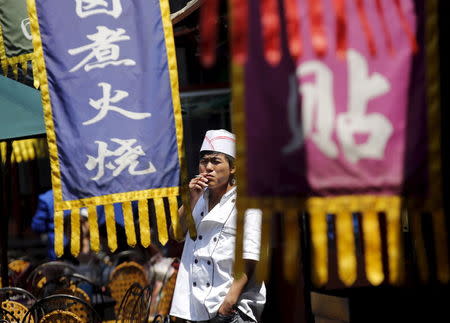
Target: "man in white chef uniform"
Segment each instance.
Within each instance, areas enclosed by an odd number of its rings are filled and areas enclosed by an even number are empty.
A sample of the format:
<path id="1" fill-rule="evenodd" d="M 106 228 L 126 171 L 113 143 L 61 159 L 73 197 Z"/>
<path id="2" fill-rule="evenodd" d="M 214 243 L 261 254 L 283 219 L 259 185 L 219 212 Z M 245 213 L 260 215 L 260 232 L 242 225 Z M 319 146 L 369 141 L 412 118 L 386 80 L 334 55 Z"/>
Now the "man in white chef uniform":
<path id="1" fill-rule="evenodd" d="M 235 156 L 235 135 L 225 130 L 208 130 L 200 151 L 199 173 L 189 184 L 192 213 L 197 229 L 197 240 L 192 240 L 187 233 L 171 308 L 170 315 L 193 322 L 259 322 L 266 298 L 265 284 L 256 282 L 253 278 L 254 266 L 259 261 L 261 232 L 261 211 L 257 209 L 246 210 L 244 226 L 243 257 L 246 265 L 245 273 L 240 277 L 234 279 L 233 274 L 236 228 L 236 193 L 234 160 Z M 186 231 L 184 206 L 179 211 L 181 226 Z"/>

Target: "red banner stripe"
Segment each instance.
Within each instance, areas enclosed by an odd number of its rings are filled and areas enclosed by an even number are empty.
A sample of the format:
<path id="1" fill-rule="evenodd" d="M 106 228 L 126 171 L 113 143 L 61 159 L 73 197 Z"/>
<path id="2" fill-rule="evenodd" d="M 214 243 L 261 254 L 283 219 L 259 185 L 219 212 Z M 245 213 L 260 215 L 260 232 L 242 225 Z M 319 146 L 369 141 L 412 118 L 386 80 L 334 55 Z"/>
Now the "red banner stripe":
<path id="1" fill-rule="evenodd" d="M 230 7 L 231 19 L 231 48 L 232 60 L 236 63 L 240 64 L 244 64 L 247 58 L 248 42 L 248 0 L 229 0 Z"/>
<path id="2" fill-rule="evenodd" d="M 309 14 L 311 26 L 312 40 L 312 44 L 315 51 L 318 56 L 325 56 L 327 49 L 327 42 L 325 32 L 324 22 L 323 15 L 324 10 L 322 0 L 309 0 L 308 6 L 309 8 Z"/>
<path id="3" fill-rule="evenodd" d="M 356 0 L 357 7 L 358 11 L 358 13 L 362 26 L 368 45 L 369 51 L 372 56 L 376 56 L 376 47 L 374 37 L 368 21 L 365 9 L 363 2 L 363 0 Z"/>
<path id="4" fill-rule="evenodd" d="M 345 58 L 347 47 L 347 21 L 345 4 L 345 0 L 333 0 L 333 3 L 336 14 L 336 29 L 337 33 L 336 38 L 336 48 L 338 57 Z"/>
<path id="5" fill-rule="evenodd" d="M 207 0 L 209 1 L 204 1 L 201 7 L 200 18 L 200 55 L 202 64 L 206 67 L 209 67 L 213 65 L 216 59 L 217 34 L 218 34 L 217 26 L 218 20 L 218 0 Z"/>
<path id="6" fill-rule="evenodd" d="M 281 37 L 280 28 L 280 22 L 278 8 L 278 4 L 277 0 L 261 0 L 260 5 L 261 5 L 260 9 L 261 13 L 263 42 L 264 54 L 267 62 L 272 65 L 275 65 L 279 63 L 281 59 L 281 44 L 280 35 Z"/>
<path id="7" fill-rule="evenodd" d="M 295 61 L 302 55 L 303 48 L 302 47 L 300 25 L 300 18 L 298 8 L 298 0 L 284 0 L 284 9 L 286 18 L 287 30 L 288 43 L 291 56 L 292 56 Z"/>
<path id="8" fill-rule="evenodd" d="M 388 50 L 391 55 L 395 53 L 390 32 L 389 31 L 384 14 L 384 10 L 380 0 L 376 0 L 376 7 L 379 18 L 382 26 L 383 32 L 385 36 L 386 46 Z"/>
<path id="9" fill-rule="evenodd" d="M 418 46 L 417 41 L 415 37 L 403 11 L 401 5 L 400 0 L 395 0 L 395 5 L 403 28 L 409 39 L 411 46 L 412 49 L 415 54 L 418 50 Z"/>

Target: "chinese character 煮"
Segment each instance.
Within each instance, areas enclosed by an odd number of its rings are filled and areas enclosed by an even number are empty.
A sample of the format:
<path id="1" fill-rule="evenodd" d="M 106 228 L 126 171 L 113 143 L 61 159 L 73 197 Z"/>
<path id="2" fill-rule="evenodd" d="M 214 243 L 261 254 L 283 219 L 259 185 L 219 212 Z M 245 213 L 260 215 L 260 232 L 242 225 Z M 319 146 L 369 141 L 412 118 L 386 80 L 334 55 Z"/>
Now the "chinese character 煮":
<path id="1" fill-rule="evenodd" d="M 120 65 L 131 66 L 137 65 L 135 61 L 130 59 L 119 59 L 120 49 L 118 45 L 112 43 L 129 40 L 129 36 L 125 34 L 126 30 L 119 28 L 116 30 L 112 30 L 104 26 L 97 26 L 97 33 L 88 35 L 86 37 L 93 42 L 90 44 L 68 50 L 69 55 L 76 55 L 86 51 L 90 51 L 86 57 L 77 65 L 70 70 L 70 72 L 75 72 L 84 66 L 85 72 L 95 68 L 104 68 L 105 66 L 112 65 L 116 66 Z"/>

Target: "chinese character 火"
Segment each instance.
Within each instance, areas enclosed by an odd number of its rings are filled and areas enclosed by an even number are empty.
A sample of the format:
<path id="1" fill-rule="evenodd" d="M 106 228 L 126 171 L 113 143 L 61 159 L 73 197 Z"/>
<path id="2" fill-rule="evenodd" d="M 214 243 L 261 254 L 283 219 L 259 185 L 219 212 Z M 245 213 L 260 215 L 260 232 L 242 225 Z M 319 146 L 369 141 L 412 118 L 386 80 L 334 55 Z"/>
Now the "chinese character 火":
<path id="1" fill-rule="evenodd" d="M 89 103 L 92 107 L 99 111 L 97 115 L 93 118 L 87 121 L 83 122 L 83 125 L 90 125 L 95 123 L 101 120 L 106 116 L 109 111 L 114 111 L 128 118 L 135 120 L 139 120 L 150 117 L 152 113 L 140 113 L 129 111 L 119 107 L 112 105 L 112 103 L 116 103 L 125 98 L 129 96 L 128 92 L 120 90 L 115 90 L 113 95 L 111 98 L 111 85 L 105 82 L 101 82 L 97 84 L 103 89 L 103 97 L 97 100 L 90 98 Z"/>

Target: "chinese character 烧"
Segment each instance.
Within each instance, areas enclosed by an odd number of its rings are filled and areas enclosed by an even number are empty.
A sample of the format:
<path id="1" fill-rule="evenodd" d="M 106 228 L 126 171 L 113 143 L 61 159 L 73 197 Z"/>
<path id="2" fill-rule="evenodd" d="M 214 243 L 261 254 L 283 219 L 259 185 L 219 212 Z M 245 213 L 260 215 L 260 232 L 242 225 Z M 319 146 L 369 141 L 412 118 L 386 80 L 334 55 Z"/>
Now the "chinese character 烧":
<path id="1" fill-rule="evenodd" d="M 95 123 L 101 120 L 106 116 L 109 111 L 113 111 L 118 113 L 130 119 L 139 120 L 150 117 L 152 113 L 140 113 L 129 111 L 111 104 L 116 103 L 129 96 L 128 92 L 120 90 L 115 90 L 113 96 L 111 96 L 111 85 L 105 82 L 101 82 L 97 85 L 103 88 L 103 97 L 97 100 L 90 98 L 89 103 L 92 107 L 99 111 L 97 115 L 93 118 L 87 121 L 83 122 L 83 125 L 90 125 Z"/>
<path id="2" fill-rule="evenodd" d="M 104 26 L 97 26 L 97 33 L 88 35 L 86 37 L 93 42 L 90 44 L 68 50 L 69 55 L 76 55 L 86 51 L 90 51 L 88 55 L 77 65 L 70 70 L 70 72 L 75 72 L 84 66 L 84 71 L 89 71 L 95 68 L 104 68 L 105 66 L 112 65 L 116 66 L 120 65 L 131 66 L 137 65 L 135 61 L 130 59 L 119 59 L 120 49 L 118 45 L 112 43 L 129 40 L 129 36 L 125 34 L 126 30 L 119 28 L 116 30 L 112 30 Z M 90 61 L 94 60 L 94 62 Z"/>
<path id="3" fill-rule="evenodd" d="M 115 177 L 119 175 L 127 168 L 130 175 L 143 175 L 156 172 L 154 165 L 150 162 L 148 162 L 148 168 L 139 170 L 136 169 L 139 163 L 138 158 L 146 155 L 140 145 L 133 147 L 137 141 L 136 139 L 121 140 L 123 139 L 112 138 L 111 141 L 119 145 L 118 149 L 112 150 L 108 150 L 108 143 L 101 141 L 94 141 L 98 146 L 98 156 L 94 157 L 87 154 L 88 160 L 85 164 L 86 168 L 91 171 L 98 167 L 97 174 L 90 179 L 97 181 L 105 175 L 105 168 L 113 171 L 112 174 Z M 107 159 L 110 157 L 118 157 L 111 160 Z"/>
<path id="4" fill-rule="evenodd" d="M 389 119 L 379 112 L 366 113 L 369 101 L 386 94 L 390 89 L 390 83 L 384 76 L 378 73 L 369 74 L 367 61 L 363 55 L 349 48 L 347 57 L 348 65 L 348 111 L 336 115 L 333 88 L 333 73 L 325 64 L 319 61 L 308 61 L 301 64 L 297 70 L 298 77 L 302 79 L 300 83 L 300 92 L 302 96 L 302 109 L 303 129 L 305 138 L 310 138 L 324 155 L 330 158 L 338 158 L 338 148 L 332 137 L 334 129 L 336 130 L 337 138 L 343 150 L 345 158 L 353 164 L 364 158 L 373 159 L 383 159 L 386 145 L 393 132 L 393 127 Z M 361 134 L 366 135 L 367 140 L 358 143 L 355 136 Z M 306 76 L 314 76 L 313 81 L 306 80 Z M 296 128 L 291 127 L 291 131 L 300 129 Z"/>
<path id="5" fill-rule="evenodd" d="M 122 12 L 122 8 L 120 0 L 76 0 L 76 14 L 81 18 L 89 17 L 87 16 L 98 14 L 106 14 L 116 18 L 120 16 Z"/>

